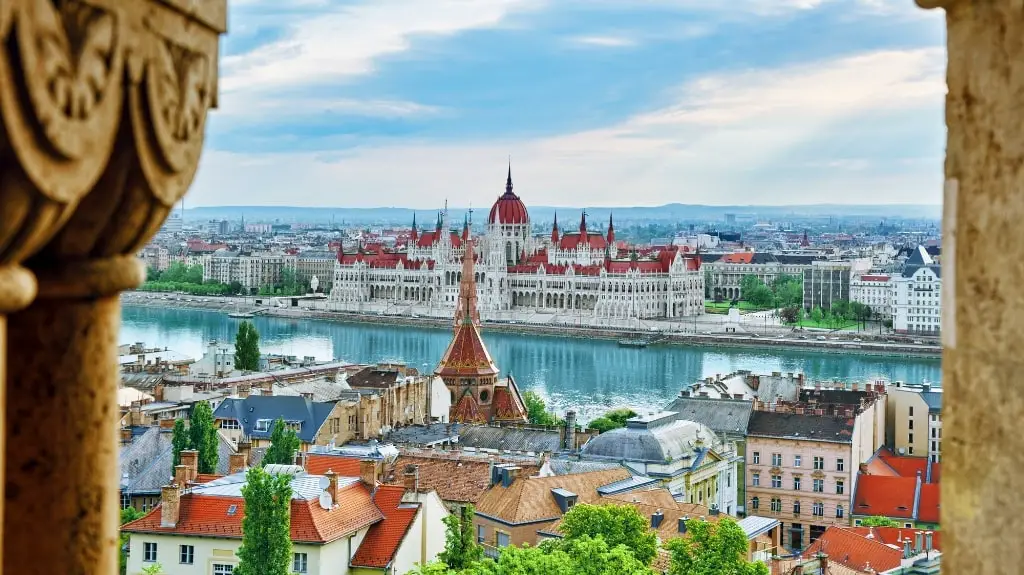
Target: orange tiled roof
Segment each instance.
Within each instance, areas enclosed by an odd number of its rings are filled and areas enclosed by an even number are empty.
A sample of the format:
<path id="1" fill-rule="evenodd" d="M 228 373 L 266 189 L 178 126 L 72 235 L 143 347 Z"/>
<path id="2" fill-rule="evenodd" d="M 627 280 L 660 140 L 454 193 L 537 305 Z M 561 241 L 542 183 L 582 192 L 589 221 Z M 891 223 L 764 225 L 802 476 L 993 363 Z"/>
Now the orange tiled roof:
<path id="1" fill-rule="evenodd" d="M 940 486 L 936 483 L 922 484 L 918 505 L 918 520 L 924 522 L 938 524 L 940 521 Z"/>
<path id="2" fill-rule="evenodd" d="M 492 402 L 492 406 L 494 418 L 498 420 L 526 420 L 527 416 L 525 408 L 518 396 L 518 390 L 513 388 L 515 385 L 513 380 L 508 380 L 507 386 L 496 386 L 494 389 L 494 396 Z"/>
<path id="3" fill-rule="evenodd" d="M 385 568 L 391 563 L 394 557 L 419 511 L 419 503 L 402 503 L 405 487 L 385 485 L 377 488 L 373 499 L 384 516 L 384 520 L 371 526 L 351 561 L 351 565 L 368 567 Z"/>
<path id="4" fill-rule="evenodd" d="M 500 484 L 493 486 L 481 499 L 477 507 L 478 513 L 512 524 L 526 523 L 548 519 L 553 520 L 560 518 L 562 513 L 550 490 L 558 487 L 578 495 L 577 503 L 593 503 L 600 498 L 596 488 L 630 477 L 630 473 L 622 467 L 609 470 L 549 477 L 525 477 L 521 475 L 507 488 Z"/>
<path id="5" fill-rule="evenodd" d="M 436 375 L 453 377 L 464 376 L 486 376 L 497 375 L 499 371 L 482 340 L 478 327 L 470 323 L 459 323 L 452 341 L 449 345 L 435 371 Z"/>
<path id="6" fill-rule="evenodd" d="M 893 545 L 902 549 L 904 540 L 909 540 L 913 541 L 914 535 L 920 529 L 913 529 L 894 527 L 847 527 L 848 530 L 866 537 L 870 537 L 887 545 Z M 932 531 L 933 535 L 933 548 L 937 550 L 941 551 L 941 531 Z"/>
<path id="7" fill-rule="evenodd" d="M 371 499 L 368 491 L 362 484 L 356 483 L 342 489 L 339 505 L 330 511 L 321 508 L 317 500 L 292 499 L 291 504 L 291 537 L 294 542 L 315 543 L 325 543 L 333 541 L 381 520 L 383 516 Z M 161 527 L 162 504 L 141 518 L 122 527 L 124 532 L 169 534 L 241 538 L 245 504 L 244 499 L 239 497 L 221 496 L 185 493 L 180 496 L 179 519 L 175 527 Z"/>
<path id="8" fill-rule="evenodd" d="M 419 469 L 419 483 L 421 490 L 435 491 L 442 500 L 449 502 L 466 502 L 475 503 L 479 501 L 490 486 L 490 462 L 485 459 L 480 459 L 445 457 L 421 457 L 400 455 L 395 464 L 395 469 L 404 469 L 408 464 L 417 465 Z M 521 468 L 520 473 L 526 476 L 536 475 L 540 467 L 534 465 L 524 465 L 517 463 Z"/>
<path id="9" fill-rule="evenodd" d="M 360 463 L 359 459 L 334 455 L 319 454 L 307 453 L 305 466 L 307 473 L 314 475 L 324 475 L 328 471 L 332 471 L 340 476 L 349 477 L 360 477 Z"/>
<path id="10" fill-rule="evenodd" d="M 480 411 L 478 403 L 471 392 L 466 391 L 451 410 L 450 419 L 454 422 L 468 423 L 475 422 L 479 423 L 487 421 Z"/>
<path id="11" fill-rule="evenodd" d="M 857 484 L 853 511 L 856 515 L 879 516 L 898 518 L 912 519 L 917 482 L 916 477 L 893 477 L 869 475 L 860 475 Z"/>
<path id="12" fill-rule="evenodd" d="M 748 264 L 752 261 L 754 254 L 753 252 L 742 252 L 738 253 L 734 253 L 723 256 L 719 261 L 724 263 L 739 264 Z"/>
<path id="13" fill-rule="evenodd" d="M 222 475 L 214 474 L 197 474 L 194 483 L 206 483 L 223 477 Z"/>
<path id="14" fill-rule="evenodd" d="M 803 556 L 813 556 L 820 552 L 828 555 L 830 561 L 861 571 L 865 571 L 868 565 L 877 572 L 884 572 L 901 566 L 902 550 L 895 549 L 877 540 L 863 536 L 846 528 L 831 525 L 808 549 L 803 552 Z"/>

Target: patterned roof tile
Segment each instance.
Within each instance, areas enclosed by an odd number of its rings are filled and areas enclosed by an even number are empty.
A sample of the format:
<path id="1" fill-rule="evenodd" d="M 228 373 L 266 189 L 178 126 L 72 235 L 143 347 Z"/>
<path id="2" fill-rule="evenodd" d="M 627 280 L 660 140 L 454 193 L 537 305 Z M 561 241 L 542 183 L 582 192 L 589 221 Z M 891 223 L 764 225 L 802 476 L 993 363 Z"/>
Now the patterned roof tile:
<path id="1" fill-rule="evenodd" d="M 420 507 L 418 503 L 402 503 L 405 487 L 386 485 L 378 488 L 374 495 L 374 501 L 384 516 L 384 520 L 372 525 L 351 561 L 350 565 L 381 568 L 387 567 L 391 562 L 415 519 Z"/>

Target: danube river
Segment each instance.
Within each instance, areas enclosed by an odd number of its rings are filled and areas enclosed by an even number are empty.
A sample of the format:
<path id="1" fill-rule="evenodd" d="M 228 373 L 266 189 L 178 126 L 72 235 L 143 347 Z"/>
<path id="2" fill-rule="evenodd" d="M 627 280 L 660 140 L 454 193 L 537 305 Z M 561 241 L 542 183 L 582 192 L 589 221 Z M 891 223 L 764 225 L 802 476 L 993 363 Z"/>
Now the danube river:
<path id="1" fill-rule="evenodd" d="M 619 347 L 614 341 L 580 339 L 492 332 L 484 331 L 484 339 L 501 372 L 513 375 L 523 390 L 535 390 L 547 399 L 549 406 L 560 412 L 574 406 L 585 421 L 611 407 L 628 406 L 641 410 L 661 408 L 677 395 L 681 386 L 704 377 L 746 369 L 757 373 L 804 372 L 810 380 L 839 380 L 864 381 L 880 376 L 893 380 L 938 383 L 941 373 L 939 358 L 908 358 L 820 352 L 805 350 L 655 346 L 640 349 Z M 299 356 L 313 355 L 319 360 L 338 359 L 355 363 L 402 362 L 428 372 L 434 368 L 450 340 L 450 330 L 412 327 L 259 317 L 253 320 L 260 334 L 261 351 Z M 125 306 L 120 343 L 140 342 L 171 349 L 199 359 L 208 340 L 233 341 L 239 320 L 230 319 L 222 312 Z"/>

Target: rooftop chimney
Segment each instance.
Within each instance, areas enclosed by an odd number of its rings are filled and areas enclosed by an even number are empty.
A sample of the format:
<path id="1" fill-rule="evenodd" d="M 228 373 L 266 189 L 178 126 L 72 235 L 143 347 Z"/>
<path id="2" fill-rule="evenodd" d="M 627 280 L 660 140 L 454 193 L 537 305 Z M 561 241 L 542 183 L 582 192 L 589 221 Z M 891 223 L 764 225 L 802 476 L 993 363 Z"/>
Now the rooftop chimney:
<path id="1" fill-rule="evenodd" d="M 177 484 L 163 486 L 161 490 L 161 527 L 173 528 L 176 527 L 179 518 L 180 502 L 180 490 Z"/>
<path id="2" fill-rule="evenodd" d="M 131 443 L 132 439 L 132 431 L 130 427 L 123 427 L 120 431 L 120 437 L 122 445 L 127 445 Z"/>
<path id="3" fill-rule="evenodd" d="M 925 534 L 925 552 L 929 552 L 933 550 L 933 532 L 928 530 Z"/>
<path id="4" fill-rule="evenodd" d="M 920 530 L 914 533 L 914 551 L 915 555 L 920 554 L 923 549 L 923 534 Z"/>
<path id="5" fill-rule="evenodd" d="M 180 463 L 187 468 L 188 474 L 186 477 L 186 481 L 192 481 L 196 479 L 198 475 L 198 451 L 194 450 L 182 450 L 180 453 Z"/>
<path id="6" fill-rule="evenodd" d="M 339 497 L 338 480 L 337 481 L 338 475 L 330 469 L 323 475 L 330 481 L 326 491 L 331 497 L 334 505 L 338 504 Z"/>
<path id="7" fill-rule="evenodd" d="M 404 485 L 406 490 L 415 493 L 419 493 L 419 467 L 416 465 L 408 465 L 405 467 L 404 480 Z"/>
<path id="8" fill-rule="evenodd" d="M 237 453 L 245 456 L 244 457 L 245 465 L 248 466 L 250 462 L 251 458 L 251 443 L 247 441 L 239 441 L 237 445 Z"/>
<path id="9" fill-rule="evenodd" d="M 229 460 L 228 473 L 229 475 L 241 472 L 245 470 L 247 466 L 247 459 L 245 454 L 236 452 L 229 455 Z"/>
<path id="10" fill-rule="evenodd" d="M 658 509 L 651 517 L 651 528 L 656 529 L 660 526 L 664 519 L 664 515 L 661 509 Z"/>
<path id="11" fill-rule="evenodd" d="M 866 475 L 868 475 L 868 464 L 866 463 L 860 463 L 859 466 L 859 474 Z"/>
<path id="12" fill-rule="evenodd" d="M 828 555 L 824 553 L 818 552 L 817 556 L 819 563 L 819 568 L 821 573 L 828 573 Z"/>
<path id="13" fill-rule="evenodd" d="M 575 451 L 576 447 L 576 411 L 570 410 L 565 413 L 565 448 L 570 451 Z"/>
<path id="14" fill-rule="evenodd" d="M 180 487 L 184 488 L 188 484 L 189 480 L 188 474 L 189 472 L 187 466 L 183 465 L 179 465 L 174 467 L 174 483 Z"/>
<path id="15" fill-rule="evenodd" d="M 376 488 L 378 476 L 378 464 L 375 460 L 369 459 L 364 459 L 360 461 L 360 478 L 363 483 L 371 489 Z"/>
<path id="16" fill-rule="evenodd" d="M 909 538 L 903 541 L 903 559 L 909 559 L 914 556 L 911 545 L 911 541 Z"/>

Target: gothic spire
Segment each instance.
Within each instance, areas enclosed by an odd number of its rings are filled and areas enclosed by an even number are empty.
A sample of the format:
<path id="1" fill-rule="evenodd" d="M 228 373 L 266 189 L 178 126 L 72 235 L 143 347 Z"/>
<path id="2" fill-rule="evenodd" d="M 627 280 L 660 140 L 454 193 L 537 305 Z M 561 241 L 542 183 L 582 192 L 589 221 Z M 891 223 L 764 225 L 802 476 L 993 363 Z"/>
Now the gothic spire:
<path id="1" fill-rule="evenodd" d="M 607 240 L 608 244 L 613 244 L 615 240 L 615 235 L 613 221 L 611 213 L 609 215 L 609 220 L 607 236 Z"/>
<path id="2" fill-rule="evenodd" d="M 473 240 L 467 234 L 463 259 L 462 275 L 460 285 L 459 300 L 454 320 L 454 325 L 457 331 L 459 326 L 465 324 L 480 325 L 480 321 L 477 303 L 477 292 L 474 272 L 474 257 Z"/>
<path id="3" fill-rule="evenodd" d="M 557 245 L 559 241 L 559 235 L 557 217 L 557 211 L 554 216 L 554 220 L 551 235 L 551 239 L 552 243 Z"/>
<path id="4" fill-rule="evenodd" d="M 508 172 L 506 184 L 506 194 L 513 194 L 513 186 L 511 174 L 511 166 L 509 160 L 508 168 Z"/>

